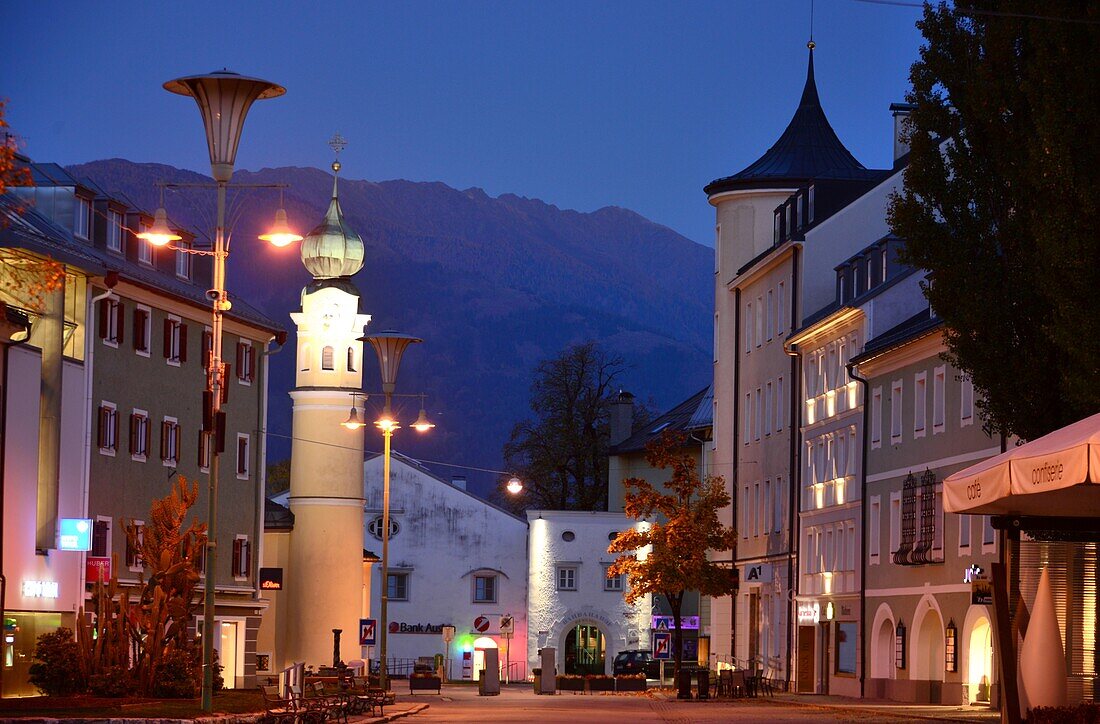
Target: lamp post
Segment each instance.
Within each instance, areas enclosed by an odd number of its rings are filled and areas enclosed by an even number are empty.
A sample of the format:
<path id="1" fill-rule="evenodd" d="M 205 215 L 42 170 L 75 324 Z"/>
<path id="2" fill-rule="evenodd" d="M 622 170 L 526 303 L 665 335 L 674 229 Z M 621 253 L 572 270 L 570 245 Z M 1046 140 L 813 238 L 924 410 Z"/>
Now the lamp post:
<path id="1" fill-rule="evenodd" d="M 212 347 L 206 387 L 209 403 L 204 402 L 204 428 L 212 433 L 208 491 L 208 526 L 205 569 L 202 651 L 203 676 L 202 687 L 202 710 L 212 712 L 216 566 L 219 458 L 218 439 L 224 439 L 224 423 L 221 411 L 221 390 L 225 383 L 222 359 L 222 315 L 232 307 L 225 287 L 225 271 L 228 248 L 226 233 L 226 191 L 232 176 L 237 149 L 247 112 L 256 100 L 278 97 L 285 93 L 285 88 L 270 82 L 223 70 L 204 75 L 182 77 L 165 83 L 164 88 L 170 92 L 194 98 L 202 115 L 207 141 L 212 174 L 217 189 L 217 212 L 213 256 L 212 288 L 206 293 L 212 304 Z M 155 232 L 167 230 L 166 215 L 162 206 L 156 216 Z M 163 245 L 172 240 L 170 231 L 166 239 L 164 233 L 145 236 L 150 243 Z M 285 211 L 280 220 L 285 222 Z"/>

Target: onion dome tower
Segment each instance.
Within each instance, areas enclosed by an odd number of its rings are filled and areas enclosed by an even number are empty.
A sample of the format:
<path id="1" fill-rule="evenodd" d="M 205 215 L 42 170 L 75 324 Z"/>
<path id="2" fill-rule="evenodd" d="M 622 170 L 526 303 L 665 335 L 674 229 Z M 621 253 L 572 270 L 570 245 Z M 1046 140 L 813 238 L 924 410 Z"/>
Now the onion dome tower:
<path id="1" fill-rule="evenodd" d="M 334 173 L 333 194 L 324 219 L 302 242 L 302 263 L 314 278 L 301 293 L 301 311 L 290 314 L 297 328 L 296 388 L 290 392 L 293 402 L 293 437 L 289 505 L 295 520 L 289 543 L 284 616 L 285 662 L 300 661 L 315 665 L 331 662 L 333 629 L 343 629 L 345 659 L 359 657 L 354 637 L 364 612 L 363 535 L 363 434 L 350 432 L 341 425 L 353 403 L 352 393 L 362 390 L 362 344 L 359 340 L 371 318 L 359 312 L 359 293 L 349 278 L 363 267 L 364 249 L 361 237 L 347 225 L 340 207 L 335 173 L 341 168 L 338 161 L 332 164 Z M 345 142 L 337 135 L 330 144 L 338 154 Z"/>

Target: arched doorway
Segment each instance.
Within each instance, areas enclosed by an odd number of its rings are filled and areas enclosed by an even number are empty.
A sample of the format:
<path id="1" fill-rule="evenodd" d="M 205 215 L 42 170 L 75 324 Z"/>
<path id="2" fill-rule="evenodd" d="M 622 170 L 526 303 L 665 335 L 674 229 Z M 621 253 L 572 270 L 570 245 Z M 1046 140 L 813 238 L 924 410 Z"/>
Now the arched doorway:
<path id="1" fill-rule="evenodd" d="M 476 681 L 480 679 L 480 673 L 485 667 L 485 650 L 498 648 L 497 644 L 492 638 L 486 637 L 479 637 L 474 641 L 473 672 L 473 680 Z"/>
<path id="2" fill-rule="evenodd" d="M 606 674 L 606 637 L 595 624 L 577 623 L 567 630 L 564 639 L 564 673 L 569 674 L 583 675 L 588 674 Z"/>
<path id="3" fill-rule="evenodd" d="M 979 702 L 988 703 L 990 699 L 990 687 L 993 677 L 992 629 L 988 620 L 983 617 L 974 624 L 968 643 L 968 664 L 967 668 L 968 698 L 970 702 Z"/>
<path id="4" fill-rule="evenodd" d="M 895 655 L 895 624 L 887 618 L 881 621 L 874 633 L 871 664 L 871 677 L 878 679 L 894 679 L 896 668 L 894 659 Z"/>
<path id="5" fill-rule="evenodd" d="M 912 653 L 913 667 L 913 678 L 917 680 L 943 681 L 945 665 L 944 654 L 944 624 L 937 609 L 929 608 L 920 622 Z"/>

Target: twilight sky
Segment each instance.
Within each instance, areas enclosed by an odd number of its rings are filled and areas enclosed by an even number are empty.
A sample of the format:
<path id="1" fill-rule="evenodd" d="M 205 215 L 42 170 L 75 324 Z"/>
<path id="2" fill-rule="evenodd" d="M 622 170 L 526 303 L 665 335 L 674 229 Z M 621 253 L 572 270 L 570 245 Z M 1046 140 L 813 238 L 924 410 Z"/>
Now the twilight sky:
<path id="1" fill-rule="evenodd" d="M 460 189 L 477 185 L 493 196 L 508 192 L 587 212 L 612 204 L 629 208 L 710 246 L 715 218 L 701 190 L 709 180 L 740 170 L 773 144 L 792 114 L 804 81 L 810 0 L 727 0 L 723 2 L 315 2 L 72 3 L 49 0 L 16 0 L 5 4 L 0 96 L 8 99 L 7 118 L 32 159 L 66 164 L 115 157 L 209 171 L 201 123 L 194 102 L 161 90 L 166 79 L 224 68 L 284 84 L 287 96 L 257 103 L 248 117 L 237 161 L 238 167 L 325 166 L 332 160 L 326 142 L 337 130 L 350 142 L 341 159 L 348 178 L 440 181 Z M 842 140 L 866 166 L 885 167 L 891 162 L 889 103 L 902 100 L 921 39 L 914 25 L 920 9 L 846 0 L 817 0 L 814 32 L 817 81 L 825 110 Z"/>

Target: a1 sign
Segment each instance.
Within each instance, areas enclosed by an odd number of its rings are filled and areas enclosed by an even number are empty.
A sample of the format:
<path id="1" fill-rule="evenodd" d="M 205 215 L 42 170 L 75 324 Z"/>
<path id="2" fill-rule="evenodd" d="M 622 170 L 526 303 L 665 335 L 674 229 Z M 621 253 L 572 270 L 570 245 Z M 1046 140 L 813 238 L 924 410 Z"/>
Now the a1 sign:
<path id="1" fill-rule="evenodd" d="M 670 643 L 671 635 L 667 633 L 655 633 L 653 636 L 654 659 L 671 659 L 671 650 Z"/>
<path id="2" fill-rule="evenodd" d="M 376 638 L 377 624 L 376 619 L 360 619 L 360 637 L 359 646 L 374 646 L 376 643 Z"/>

